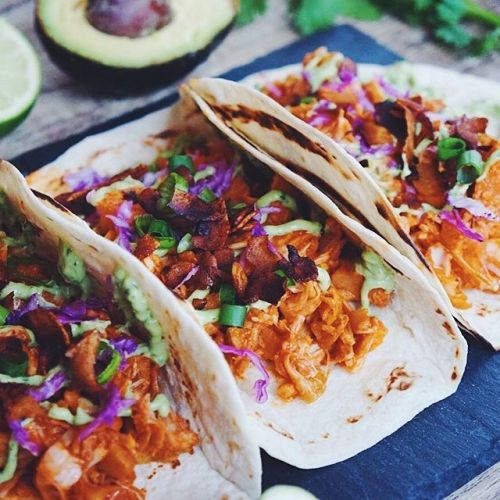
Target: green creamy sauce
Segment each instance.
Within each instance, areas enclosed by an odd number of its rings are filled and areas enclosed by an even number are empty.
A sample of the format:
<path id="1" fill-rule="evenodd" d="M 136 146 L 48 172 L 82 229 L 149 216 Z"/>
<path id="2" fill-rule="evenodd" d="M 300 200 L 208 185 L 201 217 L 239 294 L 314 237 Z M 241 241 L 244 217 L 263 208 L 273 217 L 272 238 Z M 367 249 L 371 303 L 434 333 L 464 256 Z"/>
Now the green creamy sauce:
<path id="1" fill-rule="evenodd" d="M 107 320 L 93 320 L 89 321 L 83 321 L 77 324 L 72 324 L 70 325 L 72 337 L 76 337 L 80 336 L 84 333 L 91 330 L 96 330 L 103 333 L 105 332 L 107 327 L 110 326 L 111 322 Z"/>
<path id="2" fill-rule="evenodd" d="M 267 225 L 263 226 L 266 233 L 270 236 L 281 236 L 292 232 L 299 231 L 305 231 L 317 236 L 321 234 L 322 227 L 321 223 L 309 221 L 301 219 L 296 219 L 281 225 Z"/>
<path id="3" fill-rule="evenodd" d="M 162 327 L 154 316 L 149 306 L 145 295 L 131 276 L 123 269 L 119 269 L 113 274 L 113 279 L 115 298 L 117 302 L 128 316 L 128 320 L 135 320 L 142 324 L 150 335 L 149 348 L 152 357 L 161 367 L 167 362 L 168 353 L 166 341 L 163 335 Z"/>
<path id="4" fill-rule="evenodd" d="M 118 191 L 128 191 L 131 189 L 137 188 L 139 189 L 145 186 L 139 181 L 130 176 L 128 176 L 124 179 L 116 182 L 109 185 L 90 192 L 87 196 L 88 203 L 95 207 L 101 202 L 108 193 Z"/>
<path id="5" fill-rule="evenodd" d="M 267 193 L 258 199 L 255 204 L 257 208 L 262 208 L 270 205 L 274 202 L 280 202 L 284 206 L 295 212 L 298 210 L 297 204 L 294 198 L 287 194 L 281 191 L 277 190 L 272 190 Z"/>
<path id="6" fill-rule="evenodd" d="M 322 55 L 316 56 L 308 62 L 304 69 L 308 72 L 312 91 L 314 93 L 318 90 L 322 83 L 333 78 L 338 72 L 338 70 L 344 59 L 344 56 L 340 53 L 335 53 L 320 65 Z"/>
<path id="7" fill-rule="evenodd" d="M 361 291 L 361 306 L 369 310 L 369 299 L 368 294 L 373 289 L 380 288 L 388 292 L 394 291 L 394 273 L 381 257 L 370 250 L 365 250 L 362 254 L 362 263 L 356 263 L 355 270 L 365 278 Z"/>
<path id="8" fill-rule="evenodd" d="M 49 417 L 55 420 L 64 421 L 72 425 L 79 426 L 84 425 L 92 421 L 93 417 L 89 415 L 86 411 L 79 407 L 78 407 L 74 416 L 68 408 L 64 408 L 54 404 L 51 407 L 48 413 Z"/>
<path id="9" fill-rule="evenodd" d="M 10 439 L 8 445 L 8 452 L 7 459 L 5 465 L 3 469 L 0 473 L 0 484 L 4 483 L 12 479 L 14 475 L 17 468 L 18 459 L 18 455 L 19 445 L 14 439 Z"/>
<path id="10" fill-rule="evenodd" d="M 44 376 L 39 375 L 27 376 L 14 377 L 4 374 L 0 374 L 0 384 L 7 384 L 11 383 L 27 385 L 32 386 L 37 386 L 41 385 L 44 380 Z"/>
<path id="11" fill-rule="evenodd" d="M 37 294 L 41 295 L 45 292 L 49 293 L 57 297 L 69 298 L 74 295 L 74 290 L 68 286 L 59 284 L 53 281 L 51 281 L 43 285 L 28 285 L 24 283 L 14 282 L 10 282 L 0 291 L 0 299 L 3 299 L 12 293 L 13 293 L 14 297 L 24 300 L 29 299 L 33 294 Z"/>
<path id="12" fill-rule="evenodd" d="M 203 325 L 204 325 L 216 322 L 219 320 L 220 308 L 215 309 L 201 310 L 197 310 L 196 312 L 199 319 L 202 324 Z"/>
<path id="13" fill-rule="evenodd" d="M 86 266 L 83 260 L 68 246 L 64 242 L 60 241 L 59 247 L 58 266 L 58 270 L 66 282 L 80 288 L 85 296 L 88 296 L 91 288 L 91 282 L 87 272 Z"/>

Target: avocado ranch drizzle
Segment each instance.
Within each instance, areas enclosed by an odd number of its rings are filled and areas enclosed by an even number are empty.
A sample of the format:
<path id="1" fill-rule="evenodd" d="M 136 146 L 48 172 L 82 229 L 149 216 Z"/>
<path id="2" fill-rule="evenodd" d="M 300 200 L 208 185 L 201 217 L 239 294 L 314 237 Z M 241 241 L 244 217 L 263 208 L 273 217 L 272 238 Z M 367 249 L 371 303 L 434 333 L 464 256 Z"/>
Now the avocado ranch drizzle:
<path id="1" fill-rule="evenodd" d="M 175 462 L 180 454 L 192 451 L 199 439 L 185 420 L 171 410 L 169 400 L 160 390 L 161 381 L 160 370 L 168 359 L 167 345 L 163 330 L 151 311 L 144 294 L 132 277 L 121 267 L 113 273 L 112 290 L 103 290 L 88 273 L 85 263 L 68 245 L 60 240 L 56 267 L 37 249 L 36 230 L 9 203 L 4 193 L 0 193 L 0 374 L 2 414 L 0 432 L 0 446 L 5 452 L 0 478 L 0 495 L 11 497 L 47 497 L 55 489 L 73 497 L 102 494 L 119 496 L 134 492 L 134 498 L 144 498 L 144 491 L 133 487 L 136 464 L 152 461 Z M 120 457 L 119 461 L 101 467 L 111 456 Z M 147 438 L 151 432 L 155 437 L 154 441 Z M 75 471 L 74 463 L 81 464 Z"/>
<path id="2" fill-rule="evenodd" d="M 354 371 L 367 354 L 381 343 L 388 329 L 377 317 L 377 308 L 389 306 L 394 286 L 391 269 L 368 248 L 360 249 L 334 220 L 328 218 L 296 189 L 237 151 L 221 138 L 210 139 L 186 133 L 170 138 L 166 148 L 151 165 L 138 165 L 109 178 L 85 169 L 66 176 L 65 181 L 72 190 L 59 196 L 57 200 L 84 218 L 94 231 L 117 243 L 137 257 L 179 297 L 191 303 L 205 329 L 226 355 L 236 376 L 243 376 L 251 362 L 263 376 L 255 384 L 257 402 L 266 402 L 270 371 L 278 383 L 278 397 L 286 401 L 298 398 L 310 403 L 322 395 L 332 363 Z M 122 282 L 122 297 L 128 297 L 130 305 L 139 303 L 120 278 L 115 276 L 115 282 Z M 147 325 L 147 317 L 140 316 Z"/>

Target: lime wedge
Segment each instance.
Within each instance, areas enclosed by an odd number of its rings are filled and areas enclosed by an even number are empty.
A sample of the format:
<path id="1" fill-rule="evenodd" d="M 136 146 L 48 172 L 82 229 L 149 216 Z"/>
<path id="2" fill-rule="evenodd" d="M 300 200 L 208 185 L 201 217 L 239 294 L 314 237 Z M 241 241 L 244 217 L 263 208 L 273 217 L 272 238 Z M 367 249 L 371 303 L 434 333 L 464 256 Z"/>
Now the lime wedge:
<path id="1" fill-rule="evenodd" d="M 23 34 L 4 19 L 0 17 L 0 136 L 5 134 L 17 126 L 27 116 L 35 102 L 40 91 L 42 78 L 41 67 L 37 54 L 31 44 Z"/>

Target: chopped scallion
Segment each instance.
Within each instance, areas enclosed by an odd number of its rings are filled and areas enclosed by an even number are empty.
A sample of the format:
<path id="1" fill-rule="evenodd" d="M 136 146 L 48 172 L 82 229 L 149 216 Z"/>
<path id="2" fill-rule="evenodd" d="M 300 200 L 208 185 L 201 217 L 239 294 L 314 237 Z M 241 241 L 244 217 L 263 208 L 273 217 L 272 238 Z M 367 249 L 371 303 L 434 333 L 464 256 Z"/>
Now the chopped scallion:
<path id="1" fill-rule="evenodd" d="M 247 312 L 246 306 L 230 304 L 221 304 L 220 312 L 219 317 L 219 323 L 224 326 L 242 327 L 244 323 Z"/>

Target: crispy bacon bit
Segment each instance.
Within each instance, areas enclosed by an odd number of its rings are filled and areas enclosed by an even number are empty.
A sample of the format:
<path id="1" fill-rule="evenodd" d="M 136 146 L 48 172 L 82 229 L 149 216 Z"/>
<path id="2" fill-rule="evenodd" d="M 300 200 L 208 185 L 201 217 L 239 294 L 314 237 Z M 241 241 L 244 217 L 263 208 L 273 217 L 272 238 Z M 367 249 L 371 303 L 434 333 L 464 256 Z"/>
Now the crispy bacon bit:
<path id="1" fill-rule="evenodd" d="M 249 281 L 244 293 L 244 303 L 252 303 L 258 300 L 263 300 L 272 304 L 277 304 L 284 292 L 284 280 L 282 277 L 278 276 L 272 271 L 257 270 L 250 276 Z"/>
<path id="2" fill-rule="evenodd" d="M 398 98 L 396 102 L 399 107 L 403 110 L 406 123 L 406 138 L 404 144 L 403 151 L 409 164 L 411 164 L 414 156 L 414 149 L 424 138 L 433 139 L 433 128 L 432 123 L 425 113 L 425 108 L 423 107 L 421 98 L 406 99 L 402 98 Z M 417 122 L 422 127 L 418 134 L 416 133 L 417 127 Z"/>
<path id="3" fill-rule="evenodd" d="M 99 334 L 95 331 L 91 331 L 84 334 L 83 339 L 70 349 L 66 355 L 69 359 L 71 368 L 75 376 L 75 380 L 82 389 L 84 391 L 90 394 L 96 394 L 102 392 L 102 387 L 98 384 L 96 379 L 95 368 L 100 340 Z"/>
<path id="4" fill-rule="evenodd" d="M 150 235 L 146 234 L 138 239 L 136 248 L 134 254 L 138 259 L 143 260 L 153 254 L 154 252 L 160 245 L 157 239 Z"/>
<path id="5" fill-rule="evenodd" d="M 45 346 L 49 345 L 58 351 L 69 346 L 71 342 L 71 336 L 55 314 L 51 311 L 46 309 L 36 309 L 26 314 L 27 324 L 35 333 L 38 342 Z"/>
<path id="6" fill-rule="evenodd" d="M 194 263 L 181 261 L 164 270 L 163 270 L 160 277 L 167 287 L 173 290 L 179 285 L 186 276 L 195 266 Z"/>
<path id="7" fill-rule="evenodd" d="M 468 118 L 464 115 L 454 122 L 452 124 L 452 132 L 461 138 L 472 148 L 477 148 L 478 144 L 478 135 L 485 133 L 488 123 L 488 119 L 483 117 Z"/>
<path id="8" fill-rule="evenodd" d="M 430 147 L 423 151 L 419 158 L 416 168 L 418 177 L 412 181 L 416 190 L 419 201 L 431 204 L 437 208 L 442 208 L 446 203 L 446 195 L 444 181 L 435 167 L 436 157 L 436 149 Z"/>
<path id="9" fill-rule="evenodd" d="M 269 249 L 269 240 L 267 236 L 256 236 L 250 240 L 243 254 L 243 258 L 250 264 L 260 272 L 271 269 L 274 269 L 279 260 L 278 256 Z"/>
<path id="10" fill-rule="evenodd" d="M 279 266 L 289 277 L 298 282 L 304 282 L 317 279 L 318 275 L 318 270 L 313 260 L 307 257 L 301 257 L 296 248 L 292 245 L 287 245 L 288 253 L 288 261 L 284 260 L 279 262 Z"/>
<path id="11" fill-rule="evenodd" d="M 7 360 L 13 357 L 12 361 L 16 361 L 15 357 L 21 351 L 27 356 L 27 375 L 36 375 L 39 365 L 39 355 L 36 346 L 32 346 L 32 341 L 27 329 L 21 326 L 11 326 L 8 330 L 4 330 L 0 338 L 0 352 Z"/>

